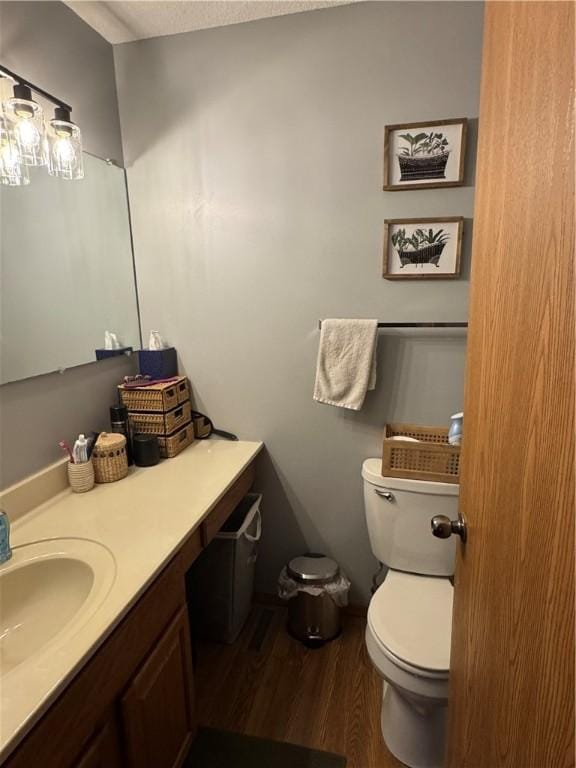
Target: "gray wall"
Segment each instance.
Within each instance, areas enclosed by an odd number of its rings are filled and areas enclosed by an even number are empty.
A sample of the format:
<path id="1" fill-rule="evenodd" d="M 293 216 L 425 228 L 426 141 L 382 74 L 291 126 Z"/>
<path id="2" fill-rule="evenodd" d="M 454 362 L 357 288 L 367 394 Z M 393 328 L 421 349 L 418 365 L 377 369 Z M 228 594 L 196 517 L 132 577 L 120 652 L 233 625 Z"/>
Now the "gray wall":
<path id="1" fill-rule="evenodd" d="M 116 92 L 112 46 L 60 2 L 0 2 L 0 62 L 72 104 L 74 118 L 82 128 L 85 149 L 97 155 L 123 161 Z M 0 439 L 0 487 L 5 487 L 61 457 L 57 444 L 62 438 L 71 439 L 80 431 L 104 428 L 108 422 L 108 407 L 115 395 L 115 384 L 134 369 L 134 361 L 121 360 L 88 365 L 67 371 L 62 375 L 53 374 L 2 386 L 0 390 L 0 413 L 2 424 Z M 55 311 L 64 312 L 66 307 L 55 307 Z"/>
<path id="2" fill-rule="evenodd" d="M 483 6 L 477 3 L 377 2 L 337 8 L 128 44 L 115 48 L 121 119 L 133 217 L 144 339 L 150 328 L 159 329 L 178 348 L 184 370 L 191 377 L 198 407 L 243 438 L 264 440 L 268 448 L 259 482 L 266 494 L 264 539 L 258 569 L 258 589 L 273 592 L 279 567 L 290 557 L 307 548 L 326 551 L 340 561 L 354 583 L 353 599 L 367 601 L 374 564 L 366 532 L 360 473 L 363 458 L 380 455 L 383 423 L 395 419 L 443 425 L 462 406 L 464 338 L 380 335 L 378 387 L 358 414 L 312 402 L 319 318 L 357 316 L 389 320 L 463 320 L 467 316 L 470 224 L 467 220 L 464 277 L 458 281 L 387 282 L 380 277 L 384 217 L 473 215 L 473 163 L 469 163 L 465 188 L 382 193 L 382 142 L 385 123 L 465 116 L 476 119 L 478 111 Z"/>

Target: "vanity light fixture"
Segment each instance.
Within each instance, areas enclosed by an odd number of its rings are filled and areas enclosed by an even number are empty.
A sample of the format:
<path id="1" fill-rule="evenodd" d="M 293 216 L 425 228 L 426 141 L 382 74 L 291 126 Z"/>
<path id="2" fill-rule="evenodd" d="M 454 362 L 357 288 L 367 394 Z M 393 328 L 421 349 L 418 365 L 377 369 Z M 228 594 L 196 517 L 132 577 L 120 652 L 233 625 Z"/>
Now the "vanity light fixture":
<path id="1" fill-rule="evenodd" d="M 41 106 L 32 99 L 32 93 L 30 87 L 21 83 L 16 83 L 13 88 L 14 96 L 3 103 L 3 110 L 9 129 L 14 136 L 19 148 L 21 160 L 26 166 L 41 166 L 46 164 L 45 145 L 45 133 L 43 111 Z"/>
<path id="2" fill-rule="evenodd" d="M 60 178 L 72 180 L 82 179 L 84 177 L 81 136 L 80 129 L 70 120 L 70 111 L 62 107 L 55 107 L 55 117 L 50 122 L 47 129 L 47 148 L 48 170 L 50 175 Z"/>
<path id="3" fill-rule="evenodd" d="M 23 169 L 27 166 L 38 166 L 47 165 L 49 174 L 58 178 L 73 180 L 84 178 L 81 134 L 80 130 L 71 119 L 71 106 L 0 64 L 0 77 L 3 81 L 7 79 L 14 81 L 12 97 L 5 99 L 2 103 L 4 133 L 1 134 L 3 142 L 0 146 L 2 157 L 0 161 L 0 182 L 11 185 L 27 183 L 29 181 L 15 181 L 17 174 L 9 170 L 9 161 Z M 32 97 L 32 92 L 55 105 L 54 118 L 46 125 L 42 108 Z M 28 179 L 27 171 L 23 170 L 21 174 L 22 179 Z M 10 177 L 11 181 L 4 180 Z"/>
<path id="4" fill-rule="evenodd" d="M 5 118 L 0 115 L 0 184 L 10 186 L 23 186 L 29 184 L 30 180 L 27 166 L 22 163 L 19 149 L 15 138 L 13 134 L 9 129 Z"/>

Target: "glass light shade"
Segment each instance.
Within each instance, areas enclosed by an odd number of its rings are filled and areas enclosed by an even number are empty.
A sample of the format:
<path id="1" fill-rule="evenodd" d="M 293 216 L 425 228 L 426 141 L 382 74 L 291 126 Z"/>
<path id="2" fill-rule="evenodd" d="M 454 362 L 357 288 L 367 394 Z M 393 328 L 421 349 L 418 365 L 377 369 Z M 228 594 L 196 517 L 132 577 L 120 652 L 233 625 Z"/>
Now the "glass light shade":
<path id="1" fill-rule="evenodd" d="M 0 74 L 0 101 L 2 103 L 12 97 L 13 93 L 14 80 L 4 75 Z"/>
<path id="2" fill-rule="evenodd" d="M 4 102 L 3 107 L 9 130 L 13 133 L 18 146 L 22 162 L 26 165 L 39 166 L 46 164 L 45 145 L 45 129 L 42 109 L 39 104 L 32 100 L 23 98 L 13 97 Z"/>
<path id="3" fill-rule="evenodd" d="M 75 180 L 84 178 L 81 136 L 80 129 L 73 123 L 65 120 L 53 119 L 49 124 L 47 131 L 47 148 L 48 170 L 49 174 L 62 179 Z"/>
<path id="4" fill-rule="evenodd" d="M 30 183 L 28 169 L 21 161 L 19 149 L 14 137 L 13 133 L 8 130 L 7 124 L 4 118 L 0 117 L 0 183 L 4 185 L 13 186 L 22 186 Z"/>

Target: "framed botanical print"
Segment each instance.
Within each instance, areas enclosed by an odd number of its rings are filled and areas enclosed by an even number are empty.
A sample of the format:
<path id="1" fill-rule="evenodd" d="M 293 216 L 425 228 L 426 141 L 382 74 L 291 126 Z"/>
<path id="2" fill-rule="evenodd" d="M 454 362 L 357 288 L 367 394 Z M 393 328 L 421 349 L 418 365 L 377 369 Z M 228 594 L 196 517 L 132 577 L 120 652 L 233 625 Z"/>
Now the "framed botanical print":
<path id="1" fill-rule="evenodd" d="M 384 149 L 384 191 L 394 191 L 404 189 L 417 189 L 459 186 L 464 183 L 464 166 L 467 126 L 467 118 L 392 125 L 385 126 Z"/>
<path id="2" fill-rule="evenodd" d="M 463 222 L 462 216 L 448 218 L 426 218 L 390 219 L 385 221 L 384 242 L 383 277 L 387 279 L 447 279 L 456 278 L 460 275 Z"/>

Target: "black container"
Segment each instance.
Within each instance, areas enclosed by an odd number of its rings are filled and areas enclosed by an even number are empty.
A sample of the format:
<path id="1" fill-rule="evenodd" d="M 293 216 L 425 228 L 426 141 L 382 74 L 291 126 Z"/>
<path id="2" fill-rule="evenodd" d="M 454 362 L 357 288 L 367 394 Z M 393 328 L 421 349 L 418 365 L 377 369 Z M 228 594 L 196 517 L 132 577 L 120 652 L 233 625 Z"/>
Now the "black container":
<path id="1" fill-rule="evenodd" d="M 132 438 L 128 415 L 128 409 L 122 405 L 110 406 L 110 415 L 111 431 L 114 433 L 118 433 L 123 434 L 126 438 L 126 449 L 128 465 L 132 465 L 134 463 L 133 459 Z"/>
<path id="2" fill-rule="evenodd" d="M 144 434 L 135 434 L 133 437 L 133 452 L 135 465 L 143 467 L 157 465 L 160 459 L 160 449 L 158 439 L 156 435 Z"/>

